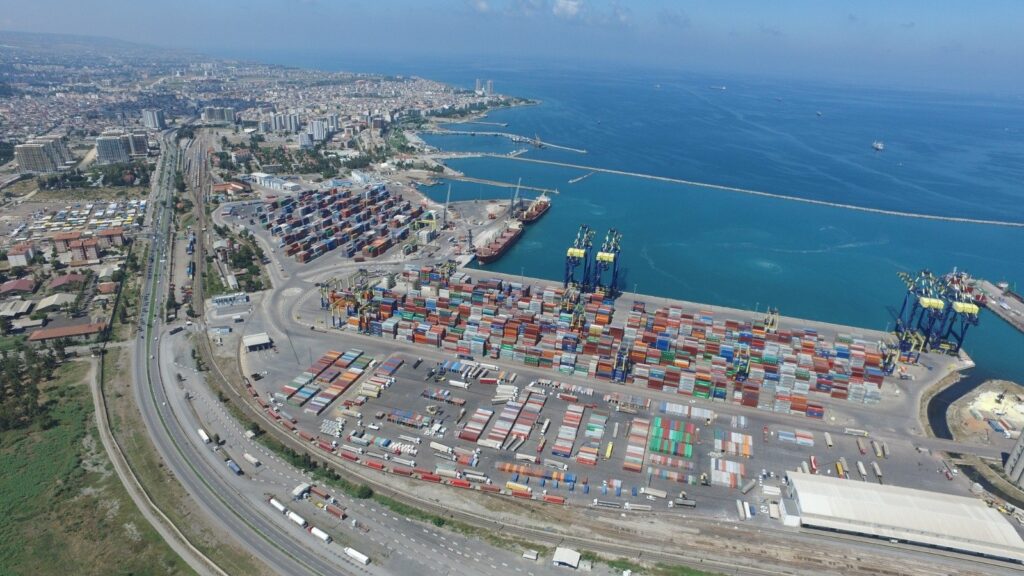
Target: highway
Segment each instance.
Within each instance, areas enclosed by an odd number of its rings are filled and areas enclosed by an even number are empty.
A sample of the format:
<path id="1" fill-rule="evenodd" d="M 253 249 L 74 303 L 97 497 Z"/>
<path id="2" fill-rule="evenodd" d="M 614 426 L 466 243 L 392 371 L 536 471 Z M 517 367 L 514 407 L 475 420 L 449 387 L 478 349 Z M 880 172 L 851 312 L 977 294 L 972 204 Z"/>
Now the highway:
<path id="1" fill-rule="evenodd" d="M 202 320 L 179 335 L 169 335 L 154 313 L 164 300 L 167 266 L 155 266 L 148 276 L 150 311 L 146 326 L 146 352 L 140 352 L 136 379 L 149 430 L 174 462 L 172 469 L 199 505 L 210 512 L 217 524 L 278 574 L 386 574 L 403 572 L 499 575 L 514 572 L 530 576 L 549 573 L 551 567 L 524 560 L 516 553 L 392 514 L 370 502 L 354 500 L 335 492 L 336 497 L 365 532 L 359 533 L 330 517 L 307 501 L 286 504 L 290 508 L 340 541 L 345 540 L 374 559 L 369 566 L 358 566 L 342 554 L 339 543 L 326 546 L 275 512 L 266 501 L 270 494 L 287 503 L 292 487 L 309 479 L 246 435 L 235 418 L 231 417 L 203 381 L 203 375 L 188 366 L 192 363 L 188 333 L 196 344 L 209 350 Z M 185 164 L 200 174 L 190 174 L 189 182 L 197 191 L 206 189 L 205 167 L 200 151 L 207 145 L 199 140 L 188 149 Z M 159 236 L 164 242 L 153 262 L 180 260 L 174 269 L 185 268 L 183 248 L 172 245 L 161 224 Z M 202 244 L 208 240 L 206 215 L 199 210 L 196 254 L 203 254 Z M 199 439 L 197 428 L 219 436 L 224 446 L 216 453 Z M 243 477 L 234 476 L 222 461 L 227 454 L 246 471 Z M 263 464 L 256 470 L 241 457 L 245 452 L 255 455 Z M 194 284 L 197 310 L 202 310 L 201 279 Z M 202 206 L 206 199 L 198 192 L 195 205 Z"/>
<path id="2" fill-rule="evenodd" d="M 277 523 L 270 521 L 266 512 L 255 509 L 252 502 L 240 495 L 224 478 L 225 466 L 215 466 L 209 455 L 199 452 L 191 438 L 197 436 L 196 430 L 184 423 L 168 404 L 168 390 L 159 368 L 161 364 L 161 347 L 156 345 L 165 330 L 163 319 L 156 313 L 162 306 L 167 290 L 167 259 L 172 231 L 171 215 L 167 200 L 171 195 L 173 159 L 164 158 L 158 178 L 160 182 L 151 199 L 150 230 L 152 241 L 142 296 L 145 317 L 144 330 L 134 347 L 133 375 L 136 400 L 149 433 L 166 465 L 201 508 L 205 509 L 215 526 L 241 544 L 274 571 L 281 574 L 345 574 L 354 573 L 313 553 L 290 532 Z M 165 137 L 164 154 L 171 154 L 177 147 L 173 140 Z"/>

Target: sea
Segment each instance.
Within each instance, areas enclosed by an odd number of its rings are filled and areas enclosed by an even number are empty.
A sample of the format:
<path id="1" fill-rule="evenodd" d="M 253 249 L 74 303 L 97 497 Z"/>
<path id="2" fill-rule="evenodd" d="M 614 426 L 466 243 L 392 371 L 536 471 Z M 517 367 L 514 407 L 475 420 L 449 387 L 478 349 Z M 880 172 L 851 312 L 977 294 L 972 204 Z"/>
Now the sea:
<path id="1" fill-rule="evenodd" d="M 492 79 L 497 92 L 539 100 L 539 105 L 492 111 L 485 120 L 508 126 L 458 125 L 458 129 L 510 132 L 584 150 L 587 154 L 529 146 L 523 157 L 615 169 L 872 208 L 943 216 L 1024 222 L 1024 99 L 1018 96 L 900 90 L 818 82 L 634 68 L 606 68 L 517 62 L 353 61 L 320 55 L 268 58 L 290 65 L 421 76 L 472 89 L 476 78 Z M 777 308 L 782 315 L 881 330 L 890 329 L 907 291 L 897 272 L 964 270 L 990 280 L 1024 284 L 1024 228 L 917 219 L 851 210 L 598 172 L 572 185 L 569 181 L 590 171 L 488 157 L 451 160 L 447 164 L 467 175 L 559 190 L 547 215 L 526 230 L 518 245 L 485 269 L 562 281 L 565 251 L 582 223 L 596 230 L 598 243 L 612 227 L 622 233 L 621 285 L 627 297 L 633 292 L 751 310 Z M 965 348 L 977 364 L 968 382 L 1000 377 L 1024 383 L 1024 335 L 987 310 L 967 333 Z M 426 142 L 443 150 L 506 153 L 525 147 L 502 137 L 426 135 Z M 452 181 L 451 200 L 509 199 L 510 189 Z M 449 182 L 424 191 L 443 202 Z M 884 151 L 874 150 L 874 141 L 884 142 Z"/>

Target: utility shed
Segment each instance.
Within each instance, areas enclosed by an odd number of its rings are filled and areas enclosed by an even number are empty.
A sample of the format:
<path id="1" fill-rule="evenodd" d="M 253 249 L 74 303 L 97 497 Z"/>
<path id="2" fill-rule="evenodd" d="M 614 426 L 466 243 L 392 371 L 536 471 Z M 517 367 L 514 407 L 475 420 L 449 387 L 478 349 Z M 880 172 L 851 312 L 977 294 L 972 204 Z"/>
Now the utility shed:
<path id="1" fill-rule="evenodd" d="M 790 472 L 791 491 L 797 503 L 801 525 L 810 527 L 864 535 L 981 556 L 1024 562 L 1024 541 L 1004 516 L 978 499 L 908 488 L 859 482 L 797 472 Z"/>
<path id="2" fill-rule="evenodd" d="M 557 547 L 554 553 L 553 560 L 554 566 L 570 567 L 574 569 L 578 568 L 581 557 L 580 553 L 572 549 L 561 547 Z"/>
<path id="3" fill-rule="evenodd" d="M 262 350 L 268 348 L 272 345 L 272 341 L 267 333 L 263 332 L 263 333 L 248 335 L 243 338 L 243 345 L 247 351 L 253 351 Z"/>

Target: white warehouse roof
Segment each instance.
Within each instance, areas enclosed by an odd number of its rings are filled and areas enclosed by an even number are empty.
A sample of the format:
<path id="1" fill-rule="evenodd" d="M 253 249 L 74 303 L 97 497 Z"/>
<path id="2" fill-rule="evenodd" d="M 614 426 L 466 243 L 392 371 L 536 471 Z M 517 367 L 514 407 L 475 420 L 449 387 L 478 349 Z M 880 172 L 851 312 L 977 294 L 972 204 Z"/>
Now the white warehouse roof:
<path id="1" fill-rule="evenodd" d="M 1004 516 L 978 499 L 908 488 L 839 479 L 834 477 L 788 472 L 798 505 L 802 525 L 861 534 L 994 557 L 1024 561 L 1024 541 Z"/>
<path id="2" fill-rule="evenodd" d="M 272 340 L 266 332 L 249 335 L 243 337 L 243 344 L 247 350 L 259 347 L 269 346 L 272 342 Z"/>
<path id="3" fill-rule="evenodd" d="M 572 549 L 561 547 L 556 547 L 553 557 L 553 565 L 569 567 L 576 569 L 579 565 L 581 557 L 580 553 Z"/>

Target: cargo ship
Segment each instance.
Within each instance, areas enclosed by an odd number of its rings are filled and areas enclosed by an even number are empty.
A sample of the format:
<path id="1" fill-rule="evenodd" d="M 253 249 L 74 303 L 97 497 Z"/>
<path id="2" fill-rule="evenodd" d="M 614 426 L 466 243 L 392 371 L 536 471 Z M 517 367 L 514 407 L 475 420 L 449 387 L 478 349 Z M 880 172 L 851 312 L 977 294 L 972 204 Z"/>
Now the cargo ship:
<path id="1" fill-rule="evenodd" d="M 493 240 L 485 246 L 477 250 L 476 255 L 477 261 L 481 264 L 486 264 L 497 260 L 510 248 L 517 242 L 522 234 L 522 224 L 518 221 L 513 219 L 508 222 L 506 229 Z"/>
<path id="2" fill-rule="evenodd" d="M 542 193 L 540 196 L 533 200 L 526 210 L 521 213 L 518 218 L 523 224 L 532 224 L 541 218 L 549 209 L 551 204 L 550 199 L 546 194 Z"/>

